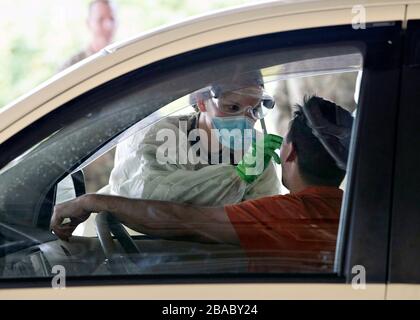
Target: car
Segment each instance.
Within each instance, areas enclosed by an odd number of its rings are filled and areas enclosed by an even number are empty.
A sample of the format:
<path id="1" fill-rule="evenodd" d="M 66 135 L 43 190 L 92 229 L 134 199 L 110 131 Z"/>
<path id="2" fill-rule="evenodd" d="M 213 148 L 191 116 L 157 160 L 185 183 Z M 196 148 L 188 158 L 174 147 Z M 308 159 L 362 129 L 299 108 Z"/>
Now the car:
<path id="1" fill-rule="evenodd" d="M 0 298 L 57 298 L 78 299 L 89 298 L 192 299 L 198 298 L 219 299 L 379 299 L 420 298 L 420 207 L 417 200 L 420 189 L 420 139 L 419 122 L 420 44 L 420 0 L 379 0 L 363 1 L 338 0 L 286 3 L 275 1 L 243 6 L 193 18 L 141 34 L 137 37 L 107 47 L 100 52 L 61 72 L 37 88 L 1 109 L 0 142 Z M 83 224 L 68 242 L 60 240 L 50 231 L 50 220 L 56 204 L 99 189 L 99 184 L 88 185 L 93 165 L 105 172 L 104 156 L 112 160 L 115 147 L 130 138 L 143 135 L 144 131 L 169 115 L 191 113 L 190 95 L 233 72 L 238 64 L 252 70 L 261 70 L 267 90 L 271 90 L 276 98 L 276 104 L 285 106 L 316 90 L 328 94 L 341 104 L 347 105 L 355 118 L 350 149 L 335 255 L 322 257 L 323 268 L 297 268 L 292 261 L 281 261 L 289 268 L 286 272 L 247 273 L 248 258 L 241 248 L 225 244 L 210 244 L 162 239 L 145 235 L 126 228 L 110 215 L 99 215 Z M 286 126 L 281 112 L 266 122 L 276 131 Z"/>

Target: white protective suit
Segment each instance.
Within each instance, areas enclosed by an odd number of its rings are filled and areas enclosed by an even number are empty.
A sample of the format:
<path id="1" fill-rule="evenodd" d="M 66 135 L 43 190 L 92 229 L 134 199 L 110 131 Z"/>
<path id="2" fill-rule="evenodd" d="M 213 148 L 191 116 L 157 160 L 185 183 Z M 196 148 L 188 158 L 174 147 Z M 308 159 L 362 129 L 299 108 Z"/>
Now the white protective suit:
<path id="1" fill-rule="evenodd" d="M 110 176 L 109 184 L 100 190 L 99 193 L 117 195 L 126 197 L 181 202 L 207 206 L 217 206 L 236 203 L 249 199 L 265 196 L 279 194 L 280 186 L 275 169 L 272 163 L 258 179 L 250 185 L 240 179 L 235 170 L 235 166 L 228 164 L 191 164 L 189 160 L 187 164 L 160 164 L 156 158 L 157 148 L 165 142 L 157 140 L 157 133 L 162 129 L 171 129 L 177 136 L 177 142 L 179 137 L 180 121 L 186 121 L 188 128 L 181 128 L 182 134 L 188 134 L 189 130 L 193 129 L 198 120 L 198 112 L 188 115 L 168 117 L 158 122 L 145 132 L 140 132 L 130 137 L 118 145 L 115 158 L 115 165 Z M 181 150 L 177 152 L 187 152 L 187 150 Z"/>

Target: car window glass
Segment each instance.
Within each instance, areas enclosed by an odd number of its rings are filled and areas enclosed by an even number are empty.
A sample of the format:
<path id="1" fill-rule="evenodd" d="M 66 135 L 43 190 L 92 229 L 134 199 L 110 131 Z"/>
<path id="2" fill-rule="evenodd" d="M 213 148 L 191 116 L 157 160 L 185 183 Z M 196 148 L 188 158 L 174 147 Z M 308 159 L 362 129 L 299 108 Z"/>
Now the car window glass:
<path id="1" fill-rule="evenodd" d="M 20 198 L 4 192 L 1 216 L 1 228 L 13 231 L 2 242 L 3 277 L 44 276 L 45 270 L 39 271 L 28 261 L 18 260 L 35 246 L 38 259 L 45 259 L 49 265 L 64 265 L 69 275 L 77 276 L 110 274 L 247 273 L 257 272 L 278 273 L 332 273 L 342 194 L 332 181 L 340 180 L 341 189 L 345 189 L 345 168 L 340 179 L 323 163 L 326 156 L 331 165 L 339 162 L 342 134 L 330 133 L 345 126 L 338 119 L 338 114 L 325 111 L 333 103 L 354 118 L 357 105 L 357 79 L 363 67 L 361 54 L 354 47 L 339 47 L 333 49 L 299 49 L 292 60 L 290 52 L 271 53 L 266 56 L 246 57 L 227 64 L 211 65 L 216 75 L 208 76 L 198 70 L 190 73 L 198 81 L 182 83 L 188 73 L 167 78 L 145 89 L 133 88 L 124 96 L 105 102 L 104 106 L 64 126 L 53 135 L 22 156 L 17 163 L 1 173 L 10 181 L 20 179 L 17 169 L 38 170 L 50 182 L 33 186 L 35 191 L 29 189 L 28 207 L 22 206 L 23 215 L 18 208 L 10 209 Z M 217 227 L 208 222 L 198 223 L 190 238 L 186 235 L 160 237 L 129 225 L 123 226 L 112 214 L 99 212 L 80 224 L 68 242 L 58 240 L 49 231 L 41 214 L 51 218 L 53 205 L 75 197 L 69 174 L 79 171 L 83 173 L 87 192 L 133 199 L 153 200 L 199 207 L 223 207 L 231 230 L 239 243 L 223 242 L 223 237 L 212 242 L 212 238 L 217 237 Z M 205 152 L 203 136 L 198 141 L 193 131 L 207 124 L 212 128 L 250 129 L 249 144 L 243 139 L 237 162 L 234 152 L 228 152 L 228 158 L 222 158 L 222 152 L 235 149 L 230 136 L 225 140 L 221 132 L 207 138 L 216 141 L 222 151 Z M 270 143 L 282 162 L 276 165 L 273 153 L 263 156 L 263 169 L 258 173 L 241 175 L 238 168 L 249 169 L 242 159 L 264 135 L 264 131 L 283 138 L 282 152 L 275 136 Z M 308 125 L 309 121 L 300 108 L 314 95 L 329 102 L 318 106 L 324 118 L 337 126 L 326 133 L 321 128 L 324 123 Z M 301 166 L 306 187 L 301 191 L 284 172 L 284 166 L 294 158 L 293 154 L 306 159 Z M 43 230 L 49 234 L 48 240 L 15 247 L 16 237 L 27 227 Z M 40 204 L 32 199 L 42 199 L 51 188 L 55 191 L 49 212 L 41 212 Z M 163 220 L 155 228 L 177 229 L 181 226 Z M 295 136 L 290 137 L 291 123 L 295 119 L 302 122 Z M 309 150 L 323 150 L 324 155 L 302 155 L 302 145 Z M 317 160 L 325 175 L 313 176 L 313 167 Z M 51 169 L 34 167 L 41 155 Z M 182 162 L 180 152 L 185 146 L 187 162 Z M 244 82 L 231 79 L 235 71 Z M 337 145 L 340 150 L 332 156 L 330 149 Z M 261 76 L 257 86 L 253 81 L 255 73 Z M 166 129 L 174 133 L 175 140 L 171 141 Z M 169 206 L 161 211 L 166 213 L 176 210 Z M 266 112 L 263 123 L 259 112 Z M 304 212 L 305 204 L 313 209 Z M 160 163 L 159 156 L 169 162 Z M 220 233 L 229 231 L 220 226 Z M 176 154 L 174 163 L 171 150 Z M 296 191 L 290 196 L 291 187 Z M 293 172 L 292 165 L 287 173 Z"/>

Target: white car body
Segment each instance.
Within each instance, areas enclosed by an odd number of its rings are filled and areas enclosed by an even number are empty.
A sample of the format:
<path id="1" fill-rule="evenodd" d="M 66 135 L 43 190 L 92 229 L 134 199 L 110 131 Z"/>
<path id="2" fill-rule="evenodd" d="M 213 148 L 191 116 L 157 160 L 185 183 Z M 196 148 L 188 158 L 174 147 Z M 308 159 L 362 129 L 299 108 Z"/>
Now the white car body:
<path id="1" fill-rule="evenodd" d="M 408 19 L 420 19 L 420 0 L 372 0 L 366 1 L 354 0 L 330 0 L 328 1 L 294 2 L 274 1 L 245 6 L 196 17 L 177 24 L 161 27 L 124 42 L 107 47 L 97 54 L 58 74 L 29 93 L 3 108 L 0 114 L 0 143 L 4 142 L 34 122 L 67 102 L 96 87 L 126 73 L 160 60 L 203 47 L 248 37 L 278 32 L 318 27 L 350 24 L 355 15 L 354 6 L 363 5 L 366 10 L 366 23 L 393 21 L 400 21 L 405 25 Z M 412 285 L 369 285 L 364 289 L 357 290 L 349 284 L 321 284 L 249 283 L 247 284 L 184 284 L 68 287 L 62 290 L 54 290 L 50 288 L 8 289 L 0 289 L 0 299 L 64 299 L 175 299 L 262 299 L 355 299 L 420 298 L 420 286 Z"/>

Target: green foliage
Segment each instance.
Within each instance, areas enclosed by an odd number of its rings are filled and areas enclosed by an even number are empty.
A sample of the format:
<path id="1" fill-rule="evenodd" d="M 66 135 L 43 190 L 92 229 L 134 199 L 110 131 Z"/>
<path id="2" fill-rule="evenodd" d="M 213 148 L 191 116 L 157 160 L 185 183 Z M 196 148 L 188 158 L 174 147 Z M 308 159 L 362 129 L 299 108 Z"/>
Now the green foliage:
<path id="1" fill-rule="evenodd" d="M 86 46 L 89 41 L 89 35 L 87 31 L 85 22 L 89 0 L 0 0 L 0 108 L 54 75 L 61 64 L 70 56 Z M 189 16 L 248 2 L 250 0 L 214 0 L 210 1 L 196 0 L 114 0 L 117 5 L 119 26 L 116 37 L 116 41 L 128 38 L 155 27 L 181 20 Z"/>

